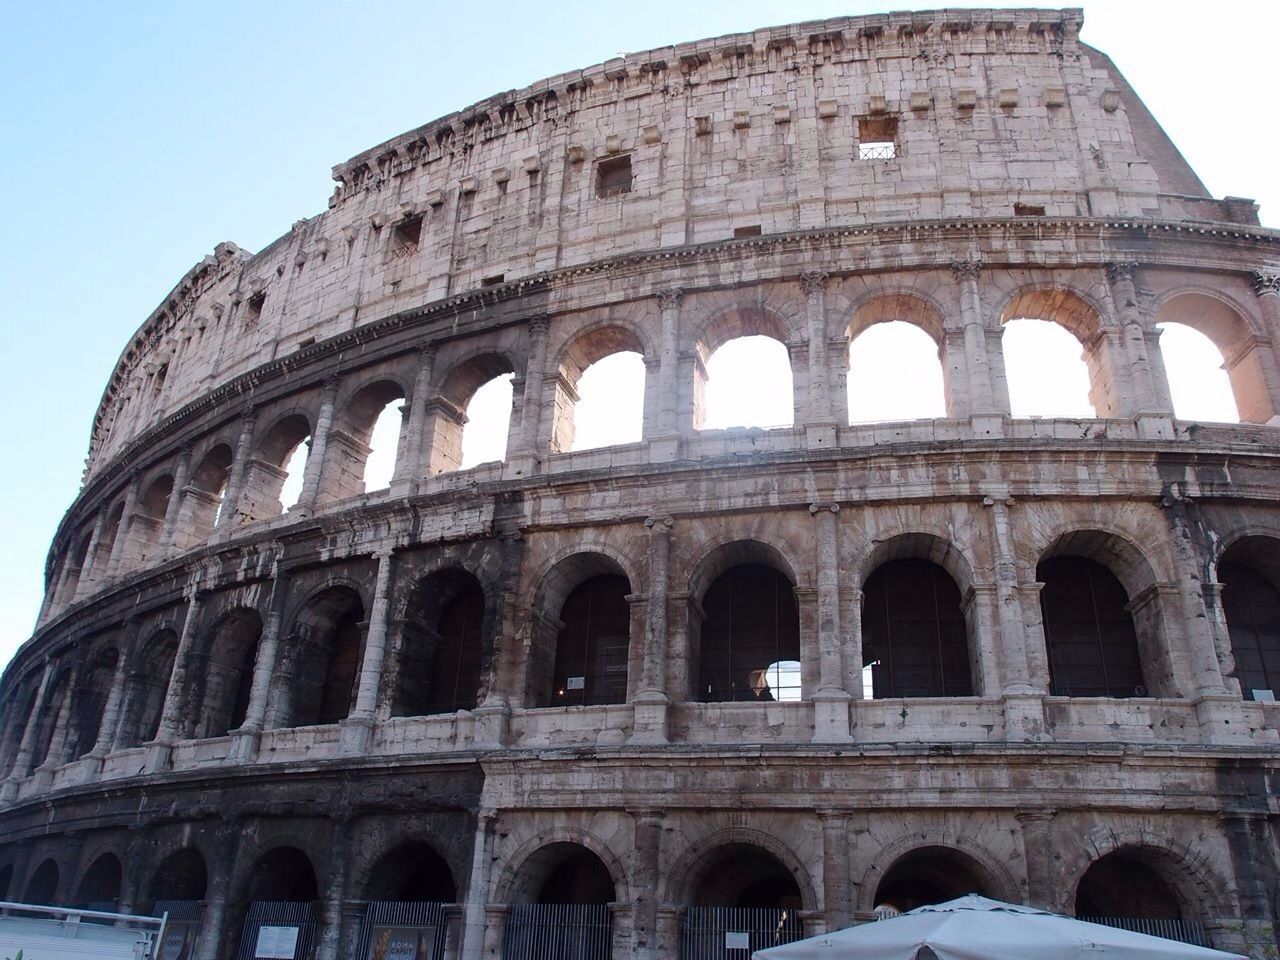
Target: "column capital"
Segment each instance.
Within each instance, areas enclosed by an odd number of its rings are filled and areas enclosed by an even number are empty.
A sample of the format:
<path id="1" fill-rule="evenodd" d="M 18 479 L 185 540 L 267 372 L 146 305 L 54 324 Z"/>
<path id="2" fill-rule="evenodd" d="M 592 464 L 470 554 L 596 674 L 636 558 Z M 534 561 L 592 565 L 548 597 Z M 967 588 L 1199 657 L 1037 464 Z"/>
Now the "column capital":
<path id="1" fill-rule="evenodd" d="M 839 503 L 831 502 L 819 502 L 810 503 L 808 510 L 812 516 L 816 516 L 821 513 L 828 512 L 835 514 L 840 513 L 841 507 Z"/>
<path id="2" fill-rule="evenodd" d="M 807 295 L 812 296 L 825 292 L 826 287 L 829 277 L 825 271 L 807 271 L 802 274 L 800 278 L 801 285 Z"/>
<path id="3" fill-rule="evenodd" d="M 672 517 L 668 515 L 667 516 L 649 517 L 645 519 L 644 524 L 651 532 L 659 532 L 662 530 L 668 530 L 673 527 L 674 521 Z"/>
<path id="4" fill-rule="evenodd" d="M 342 380 L 341 374 L 335 371 L 328 374 L 323 378 L 322 383 L 323 391 L 332 397 L 336 392 Z"/>
<path id="5" fill-rule="evenodd" d="M 528 318 L 528 326 L 531 333 L 535 335 L 540 335 L 545 334 L 549 331 L 550 321 L 551 317 L 547 314 L 538 314 Z"/>
<path id="6" fill-rule="evenodd" d="M 655 294 L 660 307 L 663 311 L 679 307 L 681 301 L 684 295 L 683 289 L 677 287 L 659 291 Z"/>
<path id="7" fill-rule="evenodd" d="M 1266 297 L 1273 297 L 1280 298 L 1280 264 L 1267 263 L 1253 272 L 1251 284 L 1254 292 L 1259 298 Z"/>
<path id="8" fill-rule="evenodd" d="M 438 344 L 434 341 L 425 341 L 418 344 L 415 348 L 415 352 L 420 362 L 429 361 L 433 361 L 438 353 Z"/>
<path id="9" fill-rule="evenodd" d="M 1108 281 L 1113 284 L 1123 281 L 1135 282 L 1139 265 L 1136 260 L 1125 259 L 1109 261 L 1105 264 L 1105 270 Z"/>
<path id="10" fill-rule="evenodd" d="M 395 546 L 386 546 L 377 549 L 372 552 L 371 557 L 379 562 L 391 559 L 394 553 Z"/>
<path id="11" fill-rule="evenodd" d="M 958 282 L 969 280 L 976 280 L 985 262 L 979 257 L 952 260 L 950 266 L 954 279 Z"/>

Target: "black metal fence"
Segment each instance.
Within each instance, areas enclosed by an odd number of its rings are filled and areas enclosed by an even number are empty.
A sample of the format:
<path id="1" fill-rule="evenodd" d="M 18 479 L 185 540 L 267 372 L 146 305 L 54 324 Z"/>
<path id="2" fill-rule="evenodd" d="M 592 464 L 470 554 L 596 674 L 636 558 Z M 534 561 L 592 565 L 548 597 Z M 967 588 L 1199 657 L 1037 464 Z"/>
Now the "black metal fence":
<path id="1" fill-rule="evenodd" d="M 680 932 L 680 960 L 747 960 L 753 951 L 802 939 L 805 933 L 797 910 L 777 908 L 689 907 L 683 914 Z"/>
<path id="2" fill-rule="evenodd" d="M 503 960 L 609 960 L 612 940 L 612 913 L 607 904 L 518 904 L 511 907 L 507 918 L 503 949 Z"/>
<path id="3" fill-rule="evenodd" d="M 415 942 L 414 960 L 438 960 L 444 955 L 447 933 L 445 903 L 430 901 L 373 901 L 367 905 L 361 927 L 358 951 L 354 960 L 365 960 L 378 954 L 370 952 L 375 947 L 387 954 L 393 942 L 398 945 L 408 942 Z"/>
<path id="4" fill-rule="evenodd" d="M 1205 947 L 1209 947 L 1210 943 L 1203 925 L 1197 921 L 1174 919 L 1157 919 L 1107 916 L 1081 916 L 1076 919 Z"/>
<path id="5" fill-rule="evenodd" d="M 159 951 L 158 960 L 191 960 L 195 955 L 200 926 L 204 911 L 203 901 L 187 900 L 157 900 L 151 911 L 153 916 L 167 916 L 164 936 Z"/>
<path id="6" fill-rule="evenodd" d="M 254 960 L 260 956 L 283 957 L 292 960 L 313 960 L 318 924 L 317 904 L 310 902 L 272 901 L 253 901 L 249 906 L 243 925 L 240 945 L 235 960 Z M 292 954 L 286 952 L 291 944 Z"/>

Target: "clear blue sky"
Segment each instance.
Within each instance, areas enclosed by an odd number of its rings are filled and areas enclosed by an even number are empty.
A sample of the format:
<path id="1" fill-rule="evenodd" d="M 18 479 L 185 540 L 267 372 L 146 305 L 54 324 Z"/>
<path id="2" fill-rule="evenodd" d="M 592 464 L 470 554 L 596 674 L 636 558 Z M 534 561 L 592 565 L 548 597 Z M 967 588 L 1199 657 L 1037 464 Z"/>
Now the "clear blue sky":
<path id="1" fill-rule="evenodd" d="M 41 596 L 44 555 L 60 517 L 78 489 L 91 419 L 111 368 L 128 337 L 188 269 L 223 239 L 259 250 L 299 219 L 325 210 L 331 165 L 397 134 L 491 94 L 631 51 L 792 21 L 893 9 L 905 2 L 671 2 L 474 3 L 376 2 L 71 3 L 0 0 L 0 181 L 7 188 L 0 225 L 0 316 L 7 363 L 0 384 L 5 464 L 0 482 L 0 665 L 30 633 Z M 1223 0 L 1215 4 L 1111 0 L 1086 4 L 1085 40 L 1111 55 L 1215 194 L 1249 195 L 1262 201 L 1264 222 L 1280 215 L 1272 105 L 1280 4 Z M 991 6 L 950 2 L 933 6 Z"/>

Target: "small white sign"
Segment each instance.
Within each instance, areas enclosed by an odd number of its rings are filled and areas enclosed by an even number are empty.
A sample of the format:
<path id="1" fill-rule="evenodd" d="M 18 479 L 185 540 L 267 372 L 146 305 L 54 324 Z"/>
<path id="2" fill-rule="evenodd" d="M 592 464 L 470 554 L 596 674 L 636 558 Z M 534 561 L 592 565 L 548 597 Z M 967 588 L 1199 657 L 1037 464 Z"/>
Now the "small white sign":
<path id="1" fill-rule="evenodd" d="M 271 926 L 261 926 L 259 930 L 254 954 L 255 960 L 294 960 L 299 933 L 299 927 Z"/>
<path id="2" fill-rule="evenodd" d="M 1255 702 L 1275 702 L 1276 699 L 1274 691 L 1270 689 L 1256 689 L 1252 691 L 1252 695 Z"/>
<path id="3" fill-rule="evenodd" d="M 728 950 L 750 950 L 749 932 L 725 931 L 725 948 Z"/>
<path id="4" fill-rule="evenodd" d="M 581 676 L 567 677 L 566 689 L 571 690 L 583 690 L 585 687 L 585 677 Z"/>

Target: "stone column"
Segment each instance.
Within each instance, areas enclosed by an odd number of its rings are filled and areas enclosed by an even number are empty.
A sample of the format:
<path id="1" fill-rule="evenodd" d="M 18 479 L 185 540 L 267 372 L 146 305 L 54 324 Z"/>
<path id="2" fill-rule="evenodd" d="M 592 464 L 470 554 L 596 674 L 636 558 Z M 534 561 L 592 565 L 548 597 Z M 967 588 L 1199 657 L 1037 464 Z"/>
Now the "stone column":
<path id="1" fill-rule="evenodd" d="M 339 949 L 342 927 L 350 821 L 346 813 L 338 813 L 331 818 L 331 834 L 329 842 L 329 869 L 320 907 L 320 920 L 314 960 L 339 960 Z"/>
<path id="2" fill-rule="evenodd" d="M 662 832 L 663 811 L 655 809 L 632 811 L 635 839 L 635 901 L 633 907 L 633 957 L 637 960 L 655 960 L 659 957 L 657 939 L 657 894 L 660 878 L 660 851 Z"/>
<path id="3" fill-rule="evenodd" d="M 465 905 L 463 947 L 461 952 L 462 960 L 482 960 L 485 939 L 487 912 L 496 818 L 496 812 L 490 808 L 483 808 L 478 812 L 476 833 L 473 846 L 473 858 Z"/>
<path id="4" fill-rule="evenodd" d="M 256 430 L 257 416 L 256 411 L 251 407 L 243 418 L 224 495 L 223 504 L 215 526 L 215 539 L 225 539 L 234 529 L 240 513 L 240 504 L 246 475 L 252 453 L 253 438 Z"/>
<path id="5" fill-rule="evenodd" d="M 430 394 L 437 354 L 436 345 L 428 343 L 417 348 L 418 364 L 411 395 L 407 402 L 408 417 L 405 426 L 406 433 L 402 456 L 396 464 L 391 485 L 392 494 L 396 496 L 410 495 L 415 492 L 419 482 L 426 474 L 423 452 L 427 400 Z"/>
<path id="6" fill-rule="evenodd" d="M 112 682 L 103 711 L 96 742 L 86 756 L 90 760 L 86 765 L 85 781 L 94 780 L 101 771 L 102 758 L 113 749 L 117 738 L 125 687 L 128 677 L 128 667 L 139 626 L 138 619 L 132 617 L 125 621 L 125 634 L 118 650 L 118 659 Z"/>
<path id="7" fill-rule="evenodd" d="M 840 584 L 837 518 L 840 508 L 837 503 L 814 503 L 808 509 L 815 522 L 818 634 L 818 690 L 811 696 L 814 706 L 814 742 L 844 742 L 851 739 L 849 707 L 850 697 L 844 686 L 843 637 L 840 628 Z"/>
<path id="8" fill-rule="evenodd" d="M 296 511 L 298 516 L 307 517 L 314 511 L 320 487 L 322 471 L 330 432 L 332 428 L 336 396 L 341 378 L 334 374 L 326 377 L 320 398 L 320 402 L 304 472 L 302 488 L 299 499 L 290 512 Z"/>
<path id="9" fill-rule="evenodd" d="M 1025 810 L 1017 812 L 1017 819 L 1021 823 L 1027 886 L 1028 902 L 1031 906 L 1056 912 L 1069 907 L 1058 893 L 1060 885 L 1057 881 L 1057 871 L 1054 866 L 1055 848 L 1050 830 L 1054 814 L 1051 810 Z"/>
<path id="10" fill-rule="evenodd" d="M 1047 678 L 1031 676 L 1020 596 L 1010 510 L 1013 500 L 1002 491 L 983 498 L 982 503 L 989 513 L 993 551 L 998 623 L 1001 635 L 1002 689 L 1005 694 L 1026 695 L 1043 695 L 1047 686 Z"/>
<path id="11" fill-rule="evenodd" d="M 140 493 L 141 475 L 137 470 L 131 473 L 116 534 L 106 572 L 106 581 L 113 581 L 118 579 L 122 572 L 123 558 L 129 538 L 129 529 L 132 524 Z"/>
<path id="12" fill-rule="evenodd" d="M 999 436 L 1000 432 L 993 420 L 1010 415 L 1007 405 L 997 403 L 990 368 L 986 326 L 978 280 L 983 263 L 979 258 L 952 261 L 951 267 L 954 279 L 960 290 L 960 310 L 964 333 L 965 377 L 965 397 L 970 415 L 983 421 L 979 427 L 986 435 Z"/>
<path id="13" fill-rule="evenodd" d="M 851 924 L 852 918 L 848 832 L 848 824 L 845 816 L 835 811 L 826 810 L 818 812 L 823 838 L 823 869 L 824 909 L 827 931 L 841 930 Z"/>
<path id="14" fill-rule="evenodd" d="M 0 800 L 11 800 L 16 796 L 18 781 L 26 776 L 31 760 L 39 717 L 47 706 L 47 700 L 49 689 L 54 673 L 52 660 L 46 658 L 43 665 L 41 679 L 13 761 L 10 767 L 8 776 L 0 787 Z"/>
<path id="15" fill-rule="evenodd" d="M 1166 421 L 1162 426 L 1159 422 L 1144 424 L 1144 435 L 1159 436 L 1172 436 L 1172 426 L 1167 422 L 1174 416 L 1171 407 L 1164 407 L 1160 400 L 1162 392 L 1156 383 L 1154 370 L 1147 348 L 1146 329 L 1138 306 L 1139 300 L 1136 284 L 1137 264 L 1132 261 L 1109 262 L 1105 267 L 1113 305 L 1121 330 L 1128 385 L 1128 402 L 1127 406 L 1139 420 Z"/>
<path id="16" fill-rule="evenodd" d="M 78 668 L 66 681 L 66 689 L 60 703 L 47 751 L 36 771 L 37 781 L 36 788 L 37 792 L 43 792 L 51 786 L 53 771 L 65 762 L 64 754 L 70 721 L 70 711 L 80 679 Z"/>
<path id="17" fill-rule="evenodd" d="M 193 657 L 192 650 L 203 601 L 202 593 L 193 582 L 188 591 L 187 610 L 177 648 L 155 740 L 148 746 L 146 765 L 147 772 L 158 772 L 169 767 L 174 742 L 180 737 L 183 725 L 182 709 L 187 698 L 186 694 Z"/>
<path id="18" fill-rule="evenodd" d="M 1263 343 L 1257 343 L 1254 349 L 1258 356 L 1258 367 L 1266 396 L 1244 397 L 1237 401 L 1241 417 L 1251 421 L 1266 423 L 1273 422 L 1280 413 L 1280 358 L 1277 354 L 1275 343 L 1280 336 L 1280 265 L 1269 264 L 1254 273 L 1252 286 L 1258 298 L 1269 335 Z"/>
<path id="19" fill-rule="evenodd" d="M 241 725 L 234 733 L 236 739 L 231 751 L 232 756 L 246 762 L 251 761 L 256 754 L 259 736 L 263 729 L 271 683 L 274 674 L 284 609 L 288 592 L 288 582 L 281 577 L 278 558 L 272 570 L 272 583 L 267 613 L 258 647 L 245 717 Z"/>
<path id="20" fill-rule="evenodd" d="M 108 519 L 108 510 L 104 508 L 100 510 L 95 522 L 81 568 L 77 583 L 74 600 L 79 600 L 88 596 L 93 592 L 96 579 L 93 574 L 97 565 L 95 560 Z"/>
<path id="21" fill-rule="evenodd" d="M 229 933 L 226 929 L 227 903 L 230 896 L 238 849 L 243 830 L 233 816 L 227 816 L 218 829 L 218 841 L 214 847 L 214 861 L 210 866 L 197 952 L 197 960 L 220 960 L 225 940 L 229 940 Z M 234 944 L 225 944 L 230 947 L 234 955 Z"/>
<path id="22" fill-rule="evenodd" d="M 831 391 L 827 353 L 828 337 L 826 318 L 826 291 L 828 275 L 820 271 L 812 271 L 802 274 L 801 283 L 806 296 L 806 310 L 808 341 L 808 383 L 807 410 L 802 421 L 807 429 L 809 448 L 831 447 L 835 445 L 836 418 L 834 412 L 835 406 Z"/>
<path id="23" fill-rule="evenodd" d="M 342 749 L 344 753 L 359 754 L 366 752 L 370 741 L 382 676 L 382 669 L 386 651 L 391 576 L 394 560 L 392 548 L 388 547 L 374 554 L 378 567 L 364 646 L 364 653 L 359 675 L 355 704 L 349 715 L 341 724 Z"/>
<path id="24" fill-rule="evenodd" d="M 669 587 L 670 539 L 673 517 L 646 518 L 645 525 L 649 533 L 649 577 L 642 671 L 640 689 L 633 701 L 634 717 L 632 743 L 667 743 L 667 712 L 668 704 L 666 674 L 668 639 L 667 614 Z"/>
<path id="25" fill-rule="evenodd" d="M 661 330 L 659 343 L 656 435 L 651 441 L 650 454 L 653 460 L 670 460 L 678 456 L 681 424 L 679 336 L 680 308 L 683 292 L 679 287 L 658 292 L 657 297 L 661 315 Z"/>
<path id="26" fill-rule="evenodd" d="M 192 451 L 192 444 L 188 442 L 183 444 L 175 467 L 173 486 L 157 542 L 157 557 L 166 558 L 173 554 L 173 546 L 179 519 L 182 515 L 182 509 L 186 496 L 186 491 L 190 478 Z"/>
<path id="27" fill-rule="evenodd" d="M 543 411 L 544 403 L 544 380 L 550 319 L 545 315 L 532 318 L 529 322 L 529 350 L 524 377 L 524 386 L 520 400 L 520 422 L 519 437 L 508 440 L 508 459 L 521 458 L 523 472 L 527 475 L 532 472 L 532 462 L 540 459 L 548 452 L 554 409 Z"/>

